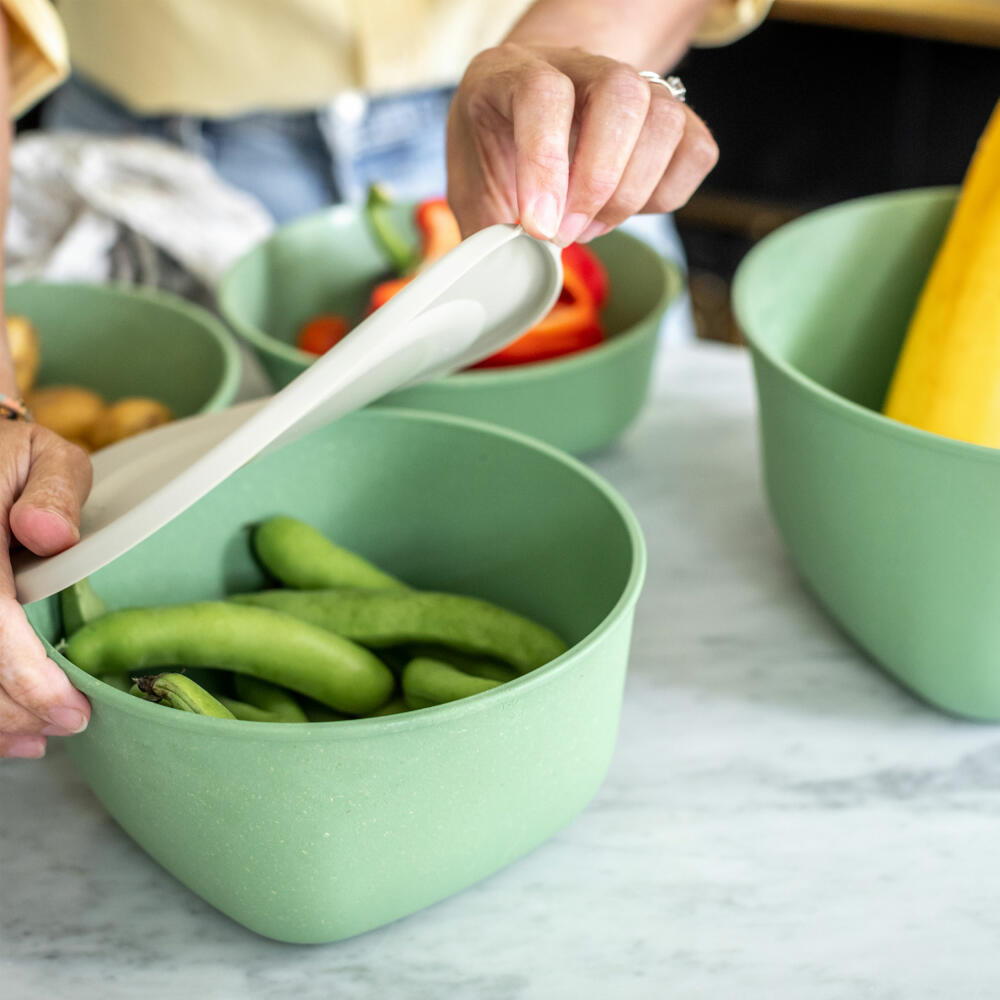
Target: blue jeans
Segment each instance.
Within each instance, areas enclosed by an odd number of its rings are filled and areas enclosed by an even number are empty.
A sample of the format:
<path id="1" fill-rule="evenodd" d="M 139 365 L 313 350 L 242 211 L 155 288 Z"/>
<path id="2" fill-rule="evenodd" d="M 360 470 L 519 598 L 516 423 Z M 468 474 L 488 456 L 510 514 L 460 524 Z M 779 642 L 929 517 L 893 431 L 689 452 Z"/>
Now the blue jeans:
<path id="1" fill-rule="evenodd" d="M 69 129 L 115 135 L 139 135 L 171 141 L 206 158 L 225 181 L 257 197 L 280 223 L 338 202 L 361 202 L 370 183 L 385 183 L 400 199 L 413 200 L 445 193 L 445 129 L 452 88 L 370 99 L 353 92 L 340 95 L 327 107 L 314 112 L 252 114 L 225 119 L 199 118 L 185 115 L 137 116 L 109 95 L 79 78 L 73 78 L 49 99 L 43 113 L 43 128 Z M 684 268 L 686 259 L 671 216 L 636 216 L 623 227 Z M 693 327 L 687 303 L 670 311 L 668 328 L 670 340 L 691 339 Z"/>
<path id="2" fill-rule="evenodd" d="M 206 158 L 225 181 L 256 196 L 280 223 L 338 202 L 361 201 L 370 182 L 385 182 L 400 199 L 416 199 L 445 193 L 445 123 L 452 92 L 449 88 L 369 100 L 356 93 L 345 94 L 318 112 L 277 114 L 260 113 L 219 120 L 186 116 L 137 116 L 111 97 L 79 78 L 73 78 L 53 95 L 44 108 L 42 124 L 45 129 L 68 129 L 114 135 L 138 135 L 170 141 Z"/>

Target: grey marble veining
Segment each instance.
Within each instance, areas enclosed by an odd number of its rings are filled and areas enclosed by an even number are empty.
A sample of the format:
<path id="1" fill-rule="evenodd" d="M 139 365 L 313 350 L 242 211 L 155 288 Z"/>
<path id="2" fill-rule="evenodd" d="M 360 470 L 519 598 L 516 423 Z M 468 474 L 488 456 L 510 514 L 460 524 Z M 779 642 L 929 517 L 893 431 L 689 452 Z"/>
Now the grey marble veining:
<path id="1" fill-rule="evenodd" d="M 621 444 L 591 462 L 632 502 L 648 537 L 650 574 L 639 608 L 618 748 L 609 777 L 594 802 L 572 825 L 529 857 L 456 897 L 381 930 L 332 946 L 296 948 L 259 939 L 209 908 L 151 862 L 105 815 L 56 746 L 45 761 L 0 763 L 0 998 L 73 997 L 82 1000 L 209 998 L 564 1000 L 584 999 L 919 1000 L 1000 997 L 1000 729 L 948 719 L 919 703 L 874 668 L 830 622 L 798 583 L 765 512 L 758 477 L 749 360 L 741 351 L 702 346 L 662 356 L 653 402 Z"/>

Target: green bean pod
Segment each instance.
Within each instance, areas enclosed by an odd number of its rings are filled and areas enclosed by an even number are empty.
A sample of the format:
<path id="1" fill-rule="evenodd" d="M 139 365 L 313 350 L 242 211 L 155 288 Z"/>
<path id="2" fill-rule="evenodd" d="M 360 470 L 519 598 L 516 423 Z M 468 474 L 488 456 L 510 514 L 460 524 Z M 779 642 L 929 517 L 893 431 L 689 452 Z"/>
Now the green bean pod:
<path id="1" fill-rule="evenodd" d="M 231 719 L 236 718 L 228 708 L 189 678 L 180 673 L 165 673 L 138 677 L 129 692 L 139 697 L 162 704 L 172 708 L 191 713 L 218 718 Z"/>
<path id="2" fill-rule="evenodd" d="M 306 715 L 308 722 L 325 722 L 342 721 L 355 717 L 345 713 L 337 711 L 313 699 L 303 697 L 300 703 Z"/>
<path id="3" fill-rule="evenodd" d="M 497 687 L 501 682 L 472 676 L 449 664 L 425 657 L 419 657 L 412 660 L 403 670 L 402 681 L 405 702 L 408 708 L 417 709 L 456 700 Z"/>
<path id="4" fill-rule="evenodd" d="M 115 611 L 83 627 L 67 642 L 66 657 L 90 674 L 134 671 L 162 666 L 183 667 L 210 667 L 248 674 L 307 695 L 338 710 L 359 716 L 380 706 L 390 698 L 396 682 L 390 670 L 371 652 L 323 629 L 265 607 L 248 607 L 233 603 L 211 601 L 191 604 Z"/>
<path id="5" fill-rule="evenodd" d="M 407 589 L 406 585 L 354 553 L 334 544 L 316 529 L 302 521 L 288 516 L 275 516 L 255 526 L 251 538 L 254 551 L 261 564 L 277 579 L 287 586 L 298 589 L 318 589 L 336 587 L 355 587 L 363 589 Z"/>
<path id="6" fill-rule="evenodd" d="M 94 590 L 88 578 L 86 577 L 60 592 L 59 598 L 64 637 L 68 639 L 87 623 L 100 617 L 109 611 L 104 601 Z"/>
<path id="7" fill-rule="evenodd" d="M 269 716 L 269 721 L 296 723 L 308 722 L 307 716 L 292 694 L 286 689 L 251 676 L 238 673 L 233 679 L 235 693 L 240 702 Z M 234 711 L 238 718 L 242 717 Z"/>
<path id="8" fill-rule="evenodd" d="M 373 591 L 336 589 L 303 591 L 274 590 L 238 595 L 229 600 L 236 603 L 271 609 L 293 616 L 355 642 L 374 648 L 415 643 L 441 644 L 469 653 L 492 657 L 508 663 L 522 674 L 547 663 L 568 648 L 556 634 L 522 616 L 480 599 L 460 595 L 412 591 Z"/>

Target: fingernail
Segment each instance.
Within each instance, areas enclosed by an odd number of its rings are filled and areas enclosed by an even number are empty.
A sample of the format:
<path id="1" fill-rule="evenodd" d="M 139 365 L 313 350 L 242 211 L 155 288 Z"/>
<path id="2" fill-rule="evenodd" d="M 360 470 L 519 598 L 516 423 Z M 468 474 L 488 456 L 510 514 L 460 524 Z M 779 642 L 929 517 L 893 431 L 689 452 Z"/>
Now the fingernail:
<path id="1" fill-rule="evenodd" d="M 575 241 L 588 225 L 589 217 L 583 213 L 572 213 L 564 217 L 555 241 L 560 246 L 564 247 Z"/>
<path id="2" fill-rule="evenodd" d="M 49 724 L 40 731 L 42 735 L 47 737 L 50 736 L 63 737 L 75 734 L 72 730 L 68 730 L 58 725 L 53 724 Z"/>
<path id="3" fill-rule="evenodd" d="M 608 232 L 610 227 L 600 222 L 595 221 L 588 225 L 576 239 L 577 243 L 586 243 Z"/>
<path id="4" fill-rule="evenodd" d="M 48 713 L 47 717 L 50 723 L 61 731 L 58 735 L 78 733 L 82 731 L 87 727 L 88 721 L 84 715 L 78 710 L 66 707 L 59 707 Z"/>
<path id="5" fill-rule="evenodd" d="M 79 525 L 75 523 L 62 512 L 49 508 L 40 508 L 56 516 L 65 523 L 70 530 L 72 538 L 77 542 L 80 538 L 80 530 Z"/>
<path id="6" fill-rule="evenodd" d="M 43 757 L 45 753 L 45 741 L 36 735 L 23 735 L 14 738 L 7 745 L 5 756 L 14 758 L 37 759 Z"/>
<path id="7" fill-rule="evenodd" d="M 531 210 L 531 218 L 535 227 L 545 238 L 550 239 L 556 234 L 559 218 L 558 204 L 553 194 L 543 193 L 535 202 Z"/>

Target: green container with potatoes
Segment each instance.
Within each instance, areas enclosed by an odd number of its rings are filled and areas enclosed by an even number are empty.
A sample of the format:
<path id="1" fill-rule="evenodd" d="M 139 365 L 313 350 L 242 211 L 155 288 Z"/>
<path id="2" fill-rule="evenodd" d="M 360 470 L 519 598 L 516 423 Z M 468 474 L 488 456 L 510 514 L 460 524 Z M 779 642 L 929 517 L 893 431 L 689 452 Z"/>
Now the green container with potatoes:
<path id="1" fill-rule="evenodd" d="M 861 199 L 819 211 L 789 224 L 762 241 L 741 264 L 734 287 L 735 310 L 752 348 L 758 395 L 765 484 L 774 518 L 802 577 L 842 627 L 892 675 L 925 700 L 949 712 L 981 720 L 1000 721 L 1000 452 L 922 431 L 884 417 L 880 411 L 912 312 L 954 207 L 957 192 L 950 188 L 911 191 Z"/>
<path id="2" fill-rule="evenodd" d="M 452 417 L 381 408 L 356 413 L 248 465 L 160 531 L 90 578 L 111 608 L 194 602 L 269 586 L 250 551 L 249 527 L 277 513 L 299 517 L 418 589 L 474 595 L 529 617 L 562 635 L 570 649 L 543 667 L 461 700 L 384 717 L 313 723 L 265 723 L 199 716 L 144 701 L 83 673 L 52 647 L 62 636 L 57 597 L 28 605 L 28 615 L 54 657 L 94 706 L 90 727 L 67 742 L 72 759 L 107 810 L 149 854 L 197 894 L 244 926 L 273 939 L 302 943 L 334 942 L 403 917 L 484 878 L 538 846 L 582 810 L 603 780 L 614 748 L 634 611 L 646 564 L 640 527 L 623 501 L 601 479 L 566 455 L 511 432 Z"/>
<path id="3" fill-rule="evenodd" d="M 39 331 L 41 362 L 37 386 L 76 384 L 98 393 L 110 402 L 132 396 L 148 396 L 166 404 L 177 417 L 223 409 L 233 402 L 240 382 L 241 366 L 238 347 L 226 328 L 209 312 L 177 296 L 158 290 L 111 285 L 30 281 L 7 285 L 3 304 L 8 315 L 26 315 Z"/>

